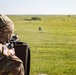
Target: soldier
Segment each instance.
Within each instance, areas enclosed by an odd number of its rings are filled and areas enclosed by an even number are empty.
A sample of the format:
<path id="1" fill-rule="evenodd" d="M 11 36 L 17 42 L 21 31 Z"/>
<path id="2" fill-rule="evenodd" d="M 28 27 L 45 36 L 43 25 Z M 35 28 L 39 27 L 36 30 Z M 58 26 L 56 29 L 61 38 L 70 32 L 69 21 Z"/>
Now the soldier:
<path id="1" fill-rule="evenodd" d="M 24 75 L 24 68 L 22 60 L 19 59 L 15 54 L 14 48 L 10 49 L 7 48 L 5 44 L 6 44 L 7 38 L 9 40 L 12 36 L 14 33 L 14 25 L 12 21 L 5 15 L 4 14 L 0 14 L 0 75 L 8 75 L 8 73 L 11 73 L 13 75 Z"/>

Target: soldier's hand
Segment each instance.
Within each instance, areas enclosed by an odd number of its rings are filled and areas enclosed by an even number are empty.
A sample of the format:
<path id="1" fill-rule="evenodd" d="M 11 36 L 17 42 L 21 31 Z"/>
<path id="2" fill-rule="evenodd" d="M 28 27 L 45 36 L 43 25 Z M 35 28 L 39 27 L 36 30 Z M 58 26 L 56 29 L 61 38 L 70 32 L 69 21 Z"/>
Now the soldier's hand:
<path id="1" fill-rule="evenodd" d="M 15 55 L 15 51 L 13 47 L 12 49 L 8 50 L 10 51 L 10 55 Z"/>

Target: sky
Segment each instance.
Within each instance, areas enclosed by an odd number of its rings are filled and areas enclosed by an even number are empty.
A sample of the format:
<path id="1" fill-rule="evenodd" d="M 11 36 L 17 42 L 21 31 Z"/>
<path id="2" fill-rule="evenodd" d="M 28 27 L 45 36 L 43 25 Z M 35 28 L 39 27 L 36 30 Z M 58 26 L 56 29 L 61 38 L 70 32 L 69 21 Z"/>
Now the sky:
<path id="1" fill-rule="evenodd" d="M 76 0 L 0 0 L 0 13 L 3 14 L 26 14 L 24 15 L 34 14 L 45 15 L 43 14 L 48 15 L 57 14 L 55 15 L 60 14 L 66 15 L 64 14 L 72 15 L 70 14 L 75 15 L 76 15 Z"/>

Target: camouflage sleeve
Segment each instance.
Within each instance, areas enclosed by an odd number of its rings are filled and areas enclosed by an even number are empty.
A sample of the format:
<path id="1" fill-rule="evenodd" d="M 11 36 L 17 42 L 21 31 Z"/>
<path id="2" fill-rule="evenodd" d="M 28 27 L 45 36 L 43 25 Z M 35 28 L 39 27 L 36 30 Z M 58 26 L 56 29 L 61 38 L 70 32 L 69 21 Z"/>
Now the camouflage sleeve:
<path id="1" fill-rule="evenodd" d="M 4 45 L 0 44 L 0 54 L 1 54 L 8 57 L 11 55 L 15 55 L 15 52 L 14 48 L 13 48 L 9 50 L 6 46 L 7 45 Z"/>
<path id="2" fill-rule="evenodd" d="M 4 45 L 0 44 L 0 54 L 1 54 L 8 57 L 10 54 L 10 50 Z"/>
<path id="3" fill-rule="evenodd" d="M 2 54 L 8 57 L 10 54 L 10 50 L 4 45 L 3 44 L 2 50 Z"/>

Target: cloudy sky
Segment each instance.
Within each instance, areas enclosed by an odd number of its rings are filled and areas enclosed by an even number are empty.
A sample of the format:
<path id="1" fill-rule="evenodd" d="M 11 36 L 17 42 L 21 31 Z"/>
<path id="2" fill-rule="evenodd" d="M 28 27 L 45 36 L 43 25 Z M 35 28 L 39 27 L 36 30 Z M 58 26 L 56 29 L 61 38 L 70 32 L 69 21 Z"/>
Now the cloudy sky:
<path id="1" fill-rule="evenodd" d="M 7 14 L 49 14 L 47 15 L 52 14 L 70 14 L 68 15 L 74 14 L 75 16 L 76 12 L 76 0 L 0 0 L 0 13 Z"/>

